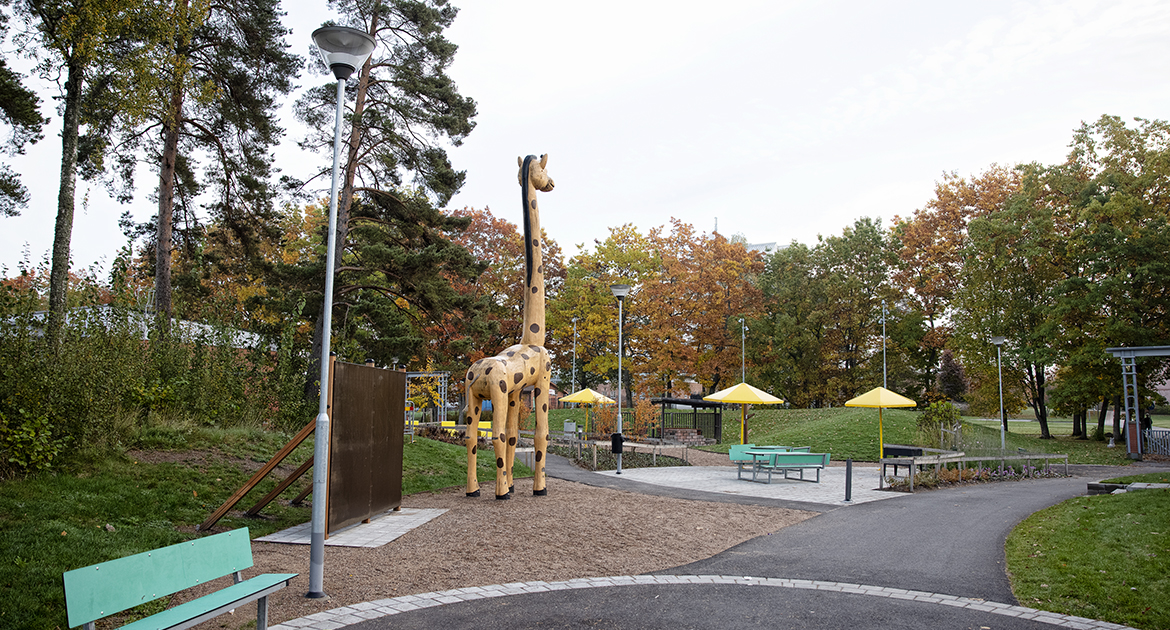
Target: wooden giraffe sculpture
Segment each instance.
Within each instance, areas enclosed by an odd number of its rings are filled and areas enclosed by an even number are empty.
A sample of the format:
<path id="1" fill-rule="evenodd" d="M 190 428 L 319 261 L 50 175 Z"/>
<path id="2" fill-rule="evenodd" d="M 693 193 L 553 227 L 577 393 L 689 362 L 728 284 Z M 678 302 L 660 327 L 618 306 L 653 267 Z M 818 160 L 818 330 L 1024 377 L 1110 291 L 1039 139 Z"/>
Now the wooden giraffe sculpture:
<path id="1" fill-rule="evenodd" d="M 533 386 L 536 420 L 534 454 L 534 496 L 547 495 L 544 470 L 548 441 L 548 404 L 552 362 L 545 348 L 545 303 L 543 266 L 540 239 L 541 231 L 535 191 L 550 192 L 555 185 L 545 170 L 548 154 L 537 158 L 532 155 L 518 159 L 522 199 L 525 254 L 525 281 L 522 336 L 519 344 L 507 348 L 497 355 L 476 361 L 467 372 L 465 379 L 467 406 L 465 410 L 467 461 L 467 496 L 480 496 L 476 474 L 477 430 L 483 400 L 490 400 L 493 408 L 492 438 L 496 463 L 495 495 L 497 499 L 508 499 L 513 486 L 512 469 L 518 433 L 521 392 L 528 386 Z"/>

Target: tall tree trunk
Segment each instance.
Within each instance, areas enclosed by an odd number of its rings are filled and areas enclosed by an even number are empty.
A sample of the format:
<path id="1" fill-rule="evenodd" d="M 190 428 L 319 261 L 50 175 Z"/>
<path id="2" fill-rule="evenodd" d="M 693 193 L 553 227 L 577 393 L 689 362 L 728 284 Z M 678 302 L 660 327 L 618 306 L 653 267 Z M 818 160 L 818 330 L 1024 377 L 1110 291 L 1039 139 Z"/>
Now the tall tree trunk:
<path id="1" fill-rule="evenodd" d="M 1047 412 L 1045 396 L 1045 365 L 1037 363 L 1029 363 L 1027 369 L 1029 373 L 1029 399 L 1037 420 L 1040 424 L 1041 432 L 1040 439 L 1052 439 L 1049 429 L 1047 419 Z"/>
<path id="2" fill-rule="evenodd" d="M 155 303 L 158 322 L 164 332 L 168 331 L 173 312 L 171 271 L 173 218 L 175 177 L 179 132 L 181 125 L 183 94 L 181 88 L 176 85 L 172 94 L 171 105 L 171 113 L 163 127 L 164 141 L 160 171 L 159 208 L 158 212 L 156 237 Z"/>
<path id="3" fill-rule="evenodd" d="M 1097 419 L 1097 433 L 1098 439 L 1103 436 L 1105 431 L 1104 427 L 1105 423 L 1105 419 L 1108 409 L 1109 403 L 1108 398 L 1103 397 Z"/>
<path id="4" fill-rule="evenodd" d="M 56 347 L 66 315 L 72 229 L 74 218 L 79 129 L 80 125 L 80 104 L 84 79 L 84 69 L 77 60 L 72 59 L 67 62 L 68 73 L 65 85 L 65 104 L 62 133 L 62 152 L 57 214 L 55 227 L 50 282 L 48 328 L 48 338 L 52 346 Z"/>
<path id="5" fill-rule="evenodd" d="M 1081 428 L 1083 419 L 1082 417 L 1083 411 L 1079 410 L 1073 412 L 1073 424 L 1071 437 L 1080 437 L 1082 434 Z"/>

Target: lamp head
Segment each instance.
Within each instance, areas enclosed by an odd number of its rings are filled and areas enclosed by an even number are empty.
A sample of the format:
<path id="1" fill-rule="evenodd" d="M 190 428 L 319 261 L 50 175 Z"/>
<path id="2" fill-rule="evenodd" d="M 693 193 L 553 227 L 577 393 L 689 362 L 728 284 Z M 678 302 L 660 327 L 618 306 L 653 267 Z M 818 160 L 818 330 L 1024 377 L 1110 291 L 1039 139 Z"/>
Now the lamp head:
<path id="1" fill-rule="evenodd" d="M 614 284 L 610 286 L 613 295 L 620 300 L 624 299 L 628 294 L 631 288 L 629 285 L 623 284 Z"/>
<path id="2" fill-rule="evenodd" d="M 365 63 L 374 50 L 375 41 L 369 34 L 353 28 L 334 26 L 320 27 L 312 33 L 312 37 L 326 65 L 331 69 L 338 80 L 346 80 Z"/>
<path id="3" fill-rule="evenodd" d="M 996 336 L 991 338 L 992 343 L 997 346 L 1001 346 L 1005 342 L 1006 338 L 1002 336 Z"/>

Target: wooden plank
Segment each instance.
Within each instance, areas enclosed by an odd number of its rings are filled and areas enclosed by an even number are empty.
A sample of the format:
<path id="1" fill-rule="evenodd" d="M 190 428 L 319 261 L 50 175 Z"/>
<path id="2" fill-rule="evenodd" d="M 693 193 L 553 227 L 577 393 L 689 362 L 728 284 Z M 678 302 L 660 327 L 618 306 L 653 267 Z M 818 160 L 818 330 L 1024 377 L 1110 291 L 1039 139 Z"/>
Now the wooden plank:
<path id="1" fill-rule="evenodd" d="M 197 526 L 197 530 L 204 531 L 208 530 L 257 485 L 290 454 L 298 446 L 315 430 L 315 418 L 307 424 L 267 463 L 246 483 L 230 497 L 201 524 Z"/>
<path id="2" fill-rule="evenodd" d="M 295 471 L 278 484 L 277 487 L 266 495 L 259 501 L 244 513 L 252 517 L 257 514 L 286 489 L 312 467 L 314 457 L 310 457 Z"/>

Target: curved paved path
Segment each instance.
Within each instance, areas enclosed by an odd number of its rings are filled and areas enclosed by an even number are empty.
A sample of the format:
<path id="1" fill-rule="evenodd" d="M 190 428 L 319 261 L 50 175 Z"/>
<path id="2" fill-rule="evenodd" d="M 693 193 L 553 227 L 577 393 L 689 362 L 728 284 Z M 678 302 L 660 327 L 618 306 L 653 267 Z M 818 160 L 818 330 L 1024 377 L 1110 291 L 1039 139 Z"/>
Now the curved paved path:
<path id="1" fill-rule="evenodd" d="M 1016 607 L 1004 569 L 1003 541 L 1016 523 L 1037 510 L 1084 493 L 1086 481 L 1110 474 L 1105 470 L 1080 469 L 1090 476 L 982 485 L 921 493 L 840 508 L 676 489 L 590 473 L 550 457 L 549 476 L 629 491 L 693 499 L 817 509 L 825 513 L 769 535 L 755 538 L 712 557 L 652 575 L 511 584 L 402 597 L 342 608 L 287 622 L 277 628 L 307 627 L 322 630 L 345 627 L 368 630 L 475 626 L 487 630 L 511 630 L 527 628 L 724 628 L 746 624 L 779 628 L 845 628 L 891 626 L 903 628 L 1122 628 L 1113 624 Z"/>

